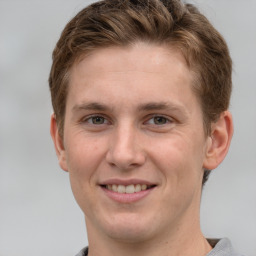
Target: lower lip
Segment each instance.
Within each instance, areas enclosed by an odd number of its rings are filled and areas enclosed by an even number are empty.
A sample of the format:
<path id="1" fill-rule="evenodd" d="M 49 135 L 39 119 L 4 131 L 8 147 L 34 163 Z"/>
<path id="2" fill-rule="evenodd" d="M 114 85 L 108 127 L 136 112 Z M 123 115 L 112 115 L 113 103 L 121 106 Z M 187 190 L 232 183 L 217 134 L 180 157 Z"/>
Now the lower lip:
<path id="1" fill-rule="evenodd" d="M 101 187 L 102 189 L 108 197 L 117 202 L 122 203 L 132 203 L 140 200 L 144 198 L 152 192 L 152 191 L 155 187 L 149 189 L 134 193 L 120 193 L 109 190 L 103 187 Z"/>

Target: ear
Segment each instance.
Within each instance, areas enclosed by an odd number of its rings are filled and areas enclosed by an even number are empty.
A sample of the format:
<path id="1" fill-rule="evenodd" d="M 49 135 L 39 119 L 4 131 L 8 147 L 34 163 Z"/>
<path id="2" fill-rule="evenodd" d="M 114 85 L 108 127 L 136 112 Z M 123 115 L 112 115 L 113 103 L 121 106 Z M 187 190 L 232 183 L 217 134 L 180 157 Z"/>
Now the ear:
<path id="1" fill-rule="evenodd" d="M 55 148 L 56 153 L 58 158 L 60 167 L 65 171 L 68 171 L 66 159 L 66 153 L 63 142 L 63 139 L 60 137 L 56 120 L 55 115 L 56 114 L 52 114 L 51 116 L 50 131 L 51 135 Z"/>
<path id="2" fill-rule="evenodd" d="M 211 134 L 208 138 L 208 142 L 207 147 L 205 159 L 203 164 L 203 168 L 208 170 L 212 170 L 214 169 L 222 162 L 226 155 L 228 151 L 233 133 L 233 125 L 231 113 L 228 111 L 224 111 L 216 122 L 212 123 L 211 128 Z"/>

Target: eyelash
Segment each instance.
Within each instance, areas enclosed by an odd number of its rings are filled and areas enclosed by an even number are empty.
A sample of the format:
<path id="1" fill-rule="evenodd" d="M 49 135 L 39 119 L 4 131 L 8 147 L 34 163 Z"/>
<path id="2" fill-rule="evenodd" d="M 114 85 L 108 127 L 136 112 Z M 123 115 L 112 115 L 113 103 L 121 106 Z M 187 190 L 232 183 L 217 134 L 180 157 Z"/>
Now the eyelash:
<path id="1" fill-rule="evenodd" d="M 83 119 L 82 118 L 82 123 L 87 123 L 91 125 L 103 125 L 107 123 L 105 122 L 109 123 L 107 118 L 102 115 L 98 114 L 100 115 L 92 115 L 87 117 Z M 93 123 L 93 119 L 96 118 L 98 118 L 103 119 L 103 123 L 97 124 Z"/>
<path id="2" fill-rule="evenodd" d="M 148 119 L 147 120 L 145 123 L 149 123 L 151 125 L 161 126 L 165 125 L 169 123 L 172 123 L 173 122 L 172 119 L 169 118 L 162 115 L 158 115 L 156 114 L 152 116 Z M 155 123 L 156 119 L 164 119 L 164 123 L 162 124 L 157 124 Z M 150 123 L 150 120 L 153 120 L 154 123 Z"/>
<path id="3" fill-rule="evenodd" d="M 154 126 L 163 126 L 167 124 L 172 123 L 173 121 L 171 118 L 163 116 L 164 115 L 160 115 L 154 114 L 156 115 L 150 115 L 143 124 L 148 124 Z M 91 125 L 95 125 L 98 126 L 112 123 L 103 115 L 98 114 L 100 115 L 95 114 L 97 115 L 92 115 L 85 118 L 80 122 L 85 123 L 87 123 Z M 93 122 L 93 118 L 94 119 L 97 118 L 103 119 L 103 123 L 97 124 Z M 158 119 L 156 118 L 161 119 L 165 122 L 161 124 L 157 124 L 154 122 Z M 153 123 L 150 121 L 153 120 Z"/>

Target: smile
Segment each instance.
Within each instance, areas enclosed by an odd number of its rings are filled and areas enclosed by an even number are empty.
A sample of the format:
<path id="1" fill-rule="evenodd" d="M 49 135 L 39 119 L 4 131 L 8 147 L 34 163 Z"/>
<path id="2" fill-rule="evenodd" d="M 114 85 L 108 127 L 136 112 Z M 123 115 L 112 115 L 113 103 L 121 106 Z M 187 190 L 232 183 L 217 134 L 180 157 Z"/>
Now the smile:
<path id="1" fill-rule="evenodd" d="M 154 185 L 138 184 L 131 184 L 126 186 L 124 185 L 112 184 L 104 185 L 104 187 L 108 190 L 122 194 L 130 194 L 137 193 L 143 191 L 144 191 L 153 187 L 154 187 Z"/>

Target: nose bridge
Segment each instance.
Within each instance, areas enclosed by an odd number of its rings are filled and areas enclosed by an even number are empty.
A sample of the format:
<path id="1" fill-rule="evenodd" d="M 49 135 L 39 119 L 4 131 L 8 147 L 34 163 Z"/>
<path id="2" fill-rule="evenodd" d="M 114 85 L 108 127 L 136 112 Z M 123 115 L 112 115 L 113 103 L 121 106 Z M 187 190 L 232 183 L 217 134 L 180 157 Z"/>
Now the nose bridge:
<path id="1" fill-rule="evenodd" d="M 141 145 L 139 143 L 139 132 L 137 128 L 132 124 L 128 122 L 124 122 L 116 127 L 113 132 L 110 143 L 109 150 L 107 154 L 107 160 L 110 164 L 114 165 L 123 170 L 136 166 L 143 164 L 145 159 Z"/>

